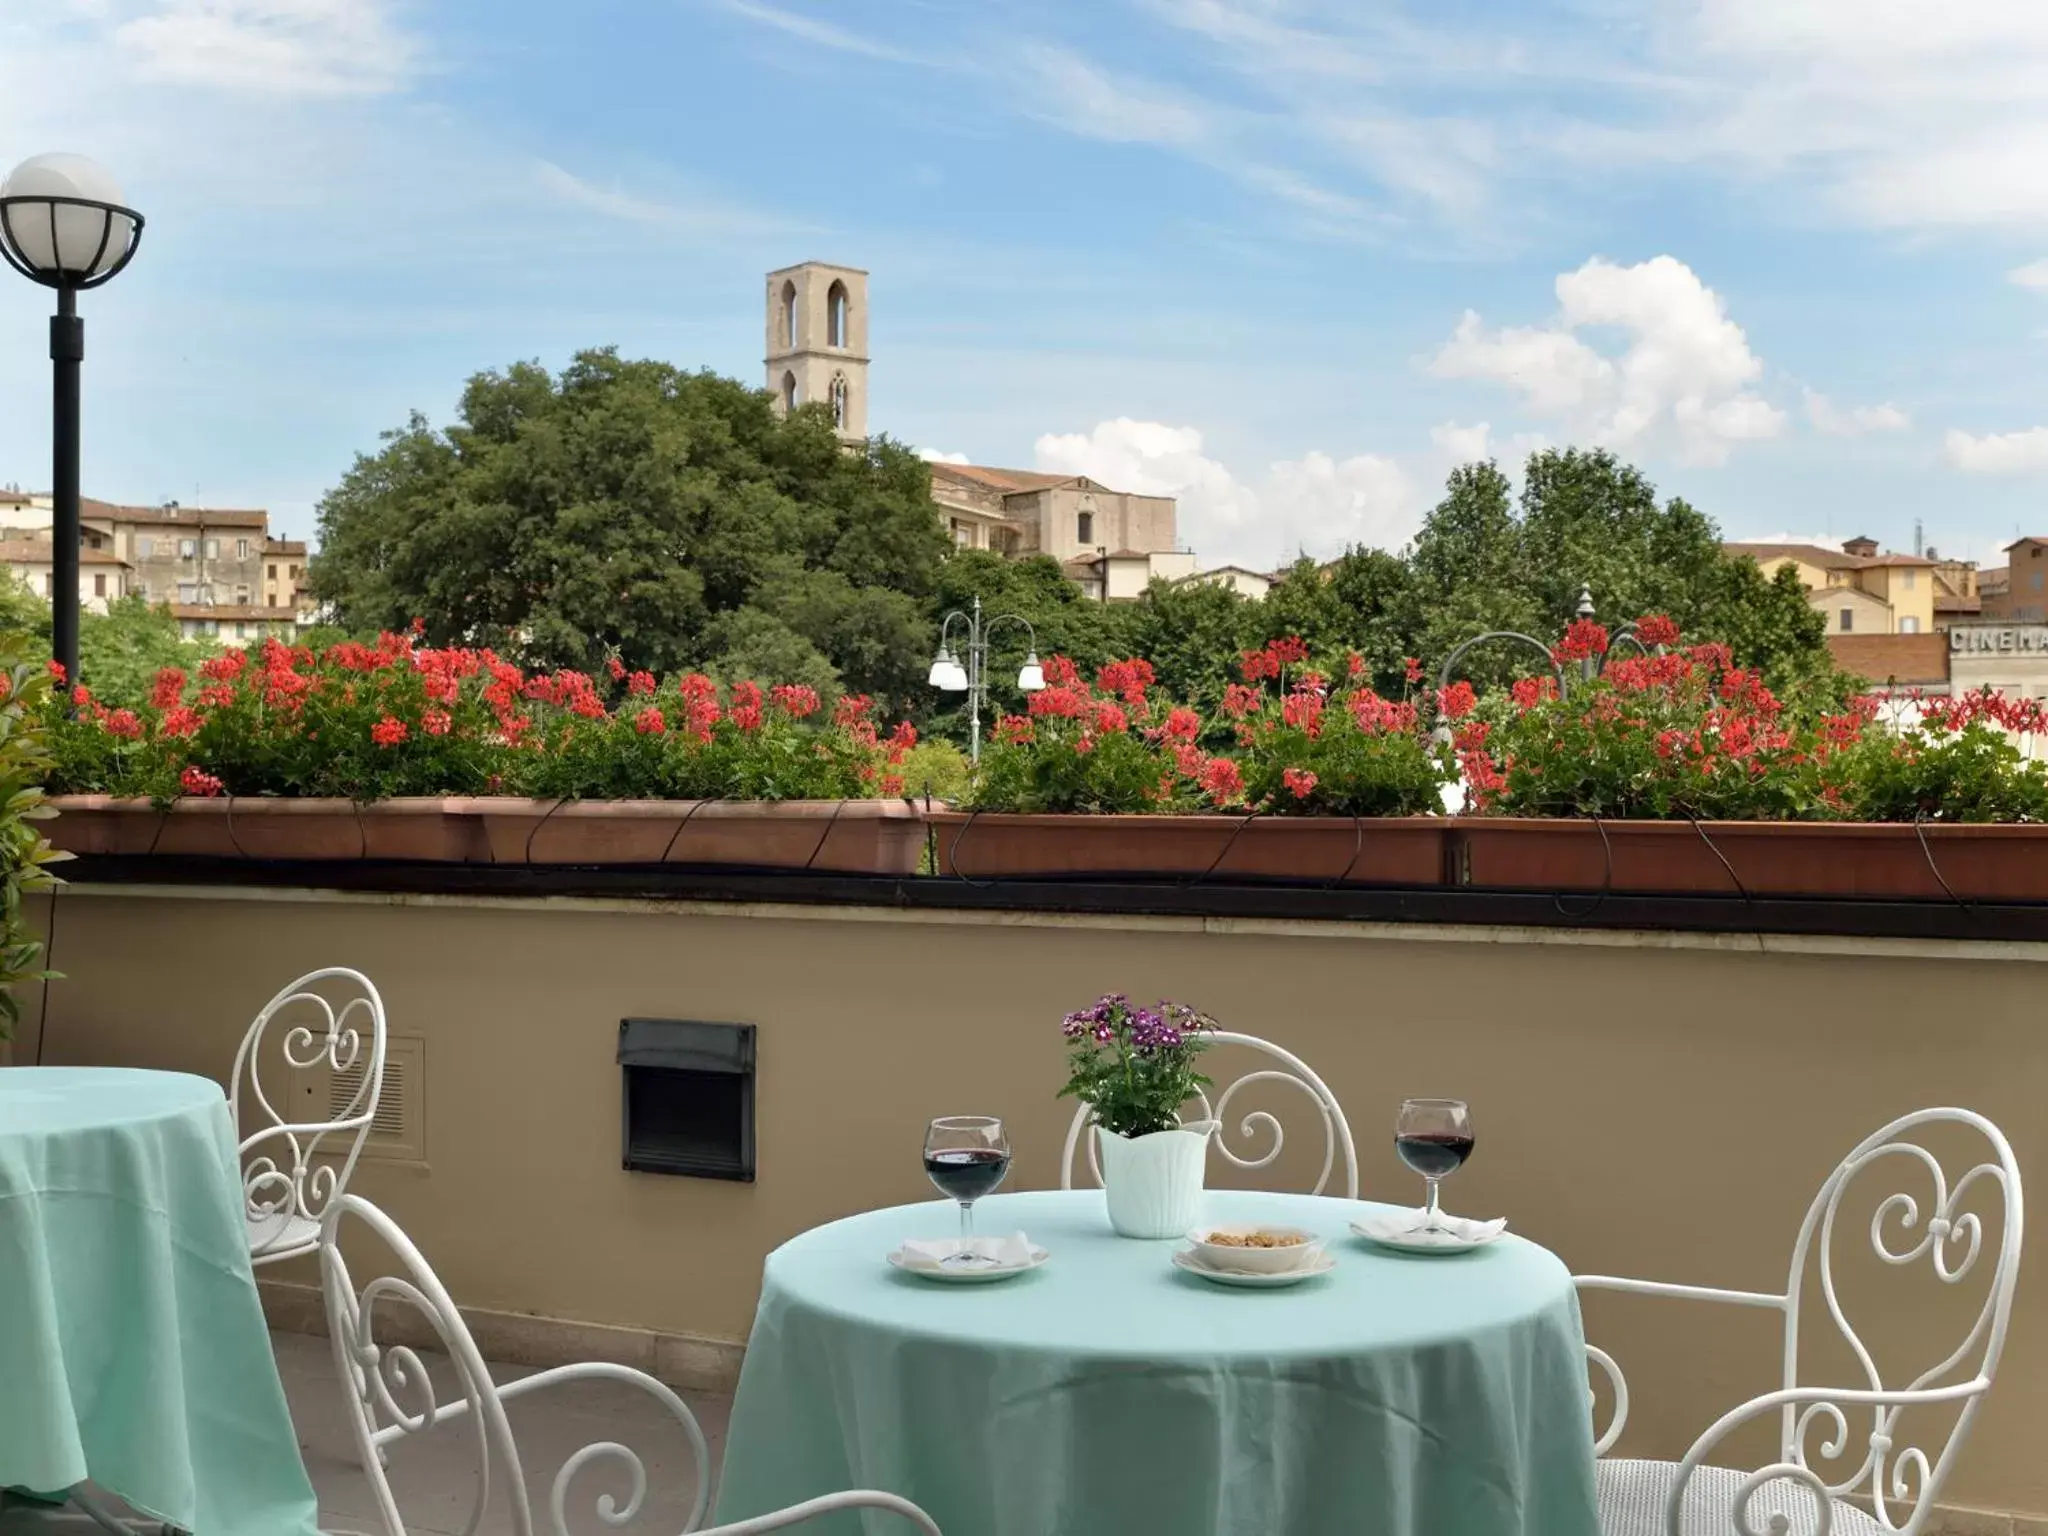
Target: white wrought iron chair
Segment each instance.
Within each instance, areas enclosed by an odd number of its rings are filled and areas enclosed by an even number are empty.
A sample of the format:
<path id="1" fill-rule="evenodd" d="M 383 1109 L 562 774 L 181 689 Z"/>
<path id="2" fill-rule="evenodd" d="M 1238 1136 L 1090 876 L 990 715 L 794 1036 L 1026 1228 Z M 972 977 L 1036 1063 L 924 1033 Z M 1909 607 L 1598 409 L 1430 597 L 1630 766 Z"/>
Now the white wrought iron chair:
<path id="1" fill-rule="evenodd" d="M 1241 1155 L 1229 1145 L 1231 1103 L 1240 1090 L 1256 1083 L 1282 1082 L 1308 1095 L 1320 1113 L 1325 1137 L 1325 1151 L 1320 1174 L 1310 1194 L 1323 1195 L 1341 1152 L 1347 1199 L 1358 1199 L 1358 1162 L 1352 1134 L 1337 1100 L 1322 1079 L 1300 1059 L 1282 1047 L 1257 1037 L 1229 1031 L 1211 1031 L 1204 1035 L 1212 1047 L 1246 1047 L 1276 1059 L 1283 1066 L 1252 1071 L 1237 1079 L 1212 1104 L 1206 1093 L 1200 1091 L 1191 1102 L 1199 1108 L 1196 1118 L 1220 1122 L 1212 1143 L 1225 1159 L 1239 1168 L 1258 1169 L 1272 1165 L 1284 1147 L 1284 1131 L 1277 1117 L 1264 1109 L 1247 1113 L 1235 1129 L 1249 1142 L 1263 1133 L 1271 1136 L 1271 1145 L 1262 1156 Z M 1087 1105 L 1078 1108 L 1066 1138 L 1061 1161 L 1062 1189 L 1073 1189 L 1078 1147 L 1085 1140 L 1087 1165 L 1097 1188 L 1103 1181 L 1095 1138 L 1084 1135 L 1093 1118 Z"/>
<path id="2" fill-rule="evenodd" d="M 1612 1356 L 1589 1344 L 1588 1358 L 1610 1385 L 1613 1417 L 1595 1442 L 1602 1536 L 1912 1536 L 1923 1528 L 1990 1387 L 2005 1340 L 2024 1232 L 2021 1181 L 2012 1150 L 1994 1123 L 1968 1110 L 1935 1107 L 1901 1117 L 1863 1141 L 1828 1178 L 1808 1210 L 1794 1246 L 1786 1291 L 1762 1293 L 1597 1276 L 1576 1277 L 1580 1291 L 1615 1291 L 1770 1309 L 1784 1314 L 1782 1386 L 1722 1415 L 1677 1462 L 1607 1459 L 1627 1420 L 1630 1392 Z M 1903 1188 L 1878 1203 L 1868 1230 L 1876 1257 L 1893 1268 L 1928 1262 L 1941 1283 L 1962 1283 L 1986 1251 L 1986 1210 L 1964 1209 L 1973 1189 L 1999 1204 L 2000 1227 L 1984 1300 L 1966 1337 L 1948 1357 L 1898 1386 L 1885 1382 L 1871 1351 L 1849 1321 L 1836 1292 L 1833 1240 L 1842 1199 L 1863 1171 L 1898 1158 L 1930 1180 L 1925 1219 L 1919 1199 Z M 1799 1359 L 1806 1269 L 1817 1257 L 1821 1300 L 1838 1336 L 1859 1364 L 1863 1385 L 1801 1385 Z M 1731 1431 L 1771 1413 L 1779 1417 L 1777 1460 L 1748 1473 L 1708 1461 Z M 1951 1184 L 1942 1162 L 1907 1134 L 1940 1123 L 1973 1128 L 1993 1153 Z M 1900 1424 L 1908 1410 L 1927 1410 L 1936 1422 L 1915 1431 Z M 1850 1419 L 1869 1413 L 1867 1433 L 1851 1432 Z M 1817 1420 L 1827 1438 L 1809 1448 Z"/>
<path id="3" fill-rule="evenodd" d="M 258 1266 L 312 1252 L 318 1246 L 322 1213 L 346 1187 L 378 1111 L 386 1063 L 387 1027 L 382 998 L 368 978 L 355 970 L 337 967 L 312 972 L 287 985 L 260 1012 L 238 1048 L 229 1093 L 243 1171 L 245 1220 L 252 1262 Z M 330 1101 L 336 1079 L 346 1088 L 352 1076 L 355 1084 L 337 1114 Z M 316 1102 L 301 1102 L 302 1095 L 327 1089 L 330 1097 Z M 267 1065 L 266 1045 L 274 1037 L 278 1048 Z"/>
<path id="4" fill-rule="evenodd" d="M 472 1424 L 478 1456 L 477 1498 L 465 1530 L 479 1531 L 494 1483 L 503 1487 L 512 1536 L 533 1536 L 536 1529 L 521 1459 L 504 1404 L 566 1381 L 610 1380 L 651 1396 L 680 1427 L 694 1455 L 696 1492 L 684 1533 L 699 1532 L 710 1493 L 708 1450 L 702 1431 L 687 1405 L 669 1386 L 630 1366 L 594 1362 L 558 1367 L 497 1385 L 450 1295 L 406 1234 L 387 1214 L 357 1195 L 340 1194 L 329 1204 L 323 1220 L 320 1250 L 324 1297 L 334 1356 L 362 1466 L 373 1486 L 386 1536 L 407 1536 L 384 1470 L 387 1451 L 394 1443 L 448 1421 L 466 1418 Z M 570 1486 L 585 1469 L 605 1463 L 623 1476 L 628 1492 L 622 1503 L 609 1491 L 594 1500 L 599 1522 L 620 1529 L 637 1519 L 649 1487 L 645 1463 L 636 1451 L 618 1442 L 599 1440 L 568 1456 L 552 1482 L 548 1511 L 554 1536 L 570 1536 L 567 1509 Z M 941 1536 L 937 1525 L 914 1503 L 884 1491 L 848 1491 L 819 1497 L 780 1511 L 704 1531 L 701 1536 L 748 1536 L 782 1529 L 835 1512 L 864 1509 L 895 1514 L 925 1536 Z M 380 1300 L 408 1310 L 450 1358 L 459 1395 L 438 1403 L 429 1375 L 416 1351 L 404 1343 L 378 1344 L 373 1330 Z M 354 1287 L 340 1251 L 341 1228 L 349 1216 L 377 1235 L 397 1260 L 400 1272 Z"/>

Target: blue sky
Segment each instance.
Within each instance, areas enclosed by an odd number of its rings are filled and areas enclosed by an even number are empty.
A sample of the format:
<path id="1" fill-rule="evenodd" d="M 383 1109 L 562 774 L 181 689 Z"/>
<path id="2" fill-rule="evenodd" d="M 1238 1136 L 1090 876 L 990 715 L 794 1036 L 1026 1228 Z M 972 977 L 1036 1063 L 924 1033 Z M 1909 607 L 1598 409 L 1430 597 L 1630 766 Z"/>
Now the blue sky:
<path id="1" fill-rule="evenodd" d="M 933 452 L 1092 473 L 1111 484 L 1181 495 L 1183 536 L 1208 563 L 1403 541 L 1456 461 L 1486 451 L 1513 461 L 1531 444 L 1608 443 L 1741 536 L 1859 533 L 1984 557 L 2019 530 L 2048 531 L 2048 53 L 2048 6 L 2017 0 L 1111 0 L 578 0 L 0 0 L 0 162 L 59 147 L 103 159 L 151 221 L 135 266 L 88 300 L 86 489 L 105 498 L 271 506 L 296 534 L 353 455 L 416 408 L 443 422 L 469 372 L 600 343 L 760 380 L 762 272 L 812 256 L 872 271 L 872 426 Z M 46 484 L 48 413 L 43 294 L 0 273 L 0 483 Z"/>

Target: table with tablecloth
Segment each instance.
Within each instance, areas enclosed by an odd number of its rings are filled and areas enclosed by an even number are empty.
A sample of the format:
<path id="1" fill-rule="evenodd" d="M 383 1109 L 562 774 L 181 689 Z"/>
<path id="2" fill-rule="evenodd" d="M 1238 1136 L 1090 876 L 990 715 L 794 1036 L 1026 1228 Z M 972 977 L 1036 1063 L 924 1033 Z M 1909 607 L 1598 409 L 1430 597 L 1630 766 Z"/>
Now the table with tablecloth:
<path id="1" fill-rule="evenodd" d="M 1022 1229 L 1052 1257 L 1038 1270 L 991 1285 L 940 1284 L 895 1271 L 884 1258 L 902 1238 L 942 1238 L 958 1228 L 955 1207 L 939 1203 L 865 1213 L 807 1232 L 771 1253 L 731 1421 L 717 1517 L 734 1521 L 841 1487 L 880 1487 L 920 1502 L 950 1536 L 1188 1536 L 1209 1532 L 1265 1536 L 1598 1536 L 1586 1367 L 1576 1296 L 1563 1263 L 1538 1245 L 1511 1236 L 1468 1254 L 1433 1258 L 1379 1250 L 1348 1233 L 1357 1202 L 1249 1192 L 1211 1192 L 1209 1220 L 1296 1225 L 1328 1237 L 1338 1266 L 1327 1276 L 1278 1290 L 1225 1289 L 1171 1267 L 1173 1243 L 1124 1240 L 1109 1230 L 1100 1191 L 998 1195 L 976 1206 L 977 1229 L 991 1235 Z M 851 1516 L 819 1524 L 819 1536 L 865 1529 Z"/>
<path id="2" fill-rule="evenodd" d="M 313 1536 L 317 1505 L 297 1447 L 251 1269 L 233 1124 L 219 1085 L 185 1074 L 118 1069 L 16 1067 L 0 1070 L 0 1486 L 58 1492 L 89 1480 L 150 1514 L 201 1536 Z"/>

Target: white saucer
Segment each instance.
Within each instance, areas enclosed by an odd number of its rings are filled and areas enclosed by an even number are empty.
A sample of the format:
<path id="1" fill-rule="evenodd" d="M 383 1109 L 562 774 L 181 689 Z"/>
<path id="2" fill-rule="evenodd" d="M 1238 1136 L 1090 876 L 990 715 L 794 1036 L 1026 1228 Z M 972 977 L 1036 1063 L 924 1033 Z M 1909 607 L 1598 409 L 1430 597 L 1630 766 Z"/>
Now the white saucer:
<path id="1" fill-rule="evenodd" d="M 1328 1274 L 1336 1265 L 1336 1259 L 1326 1251 L 1318 1252 L 1313 1261 L 1297 1269 L 1270 1273 L 1233 1271 L 1212 1268 L 1202 1262 L 1190 1249 L 1178 1249 L 1170 1256 L 1175 1267 L 1220 1285 L 1249 1288 L 1273 1288 L 1289 1286 L 1308 1279 Z"/>
<path id="2" fill-rule="evenodd" d="M 1033 1245 L 1029 1262 L 1020 1264 L 965 1267 L 946 1267 L 908 1260 L 900 1249 L 887 1254 L 888 1262 L 900 1271 L 941 1283 L 967 1284 L 988 1283 L 1006 1280 L 1026 1273 L 1044 1264 L 1050 1257 L 1049 1250 Z"/>
<path id="3" fill-rule="evenodd" d="M 1507 1218 L 1482 1221 L 1446 1215 L 1440 1216 L 1441 1227 L 1427 1231 L 1415 1231 L 1412 1226 L 1423 1217 L 1420 1210 L 1389 1215 L 1368 1215 L 1350 1222 L 1350 1230 L 1357 1235 L 1382 1246 L 1417 1253 L 1445 1254 L 1469 1252 L 1493 1242 L 1506 1232 Z"/>

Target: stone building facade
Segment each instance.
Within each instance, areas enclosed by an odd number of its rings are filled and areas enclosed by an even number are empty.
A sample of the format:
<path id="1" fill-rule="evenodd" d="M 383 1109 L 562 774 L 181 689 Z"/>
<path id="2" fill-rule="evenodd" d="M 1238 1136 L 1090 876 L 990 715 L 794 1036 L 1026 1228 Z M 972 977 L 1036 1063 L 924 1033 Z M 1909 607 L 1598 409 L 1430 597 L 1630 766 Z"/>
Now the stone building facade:
<path id="1" fill-rule="evenodd" d="M 170 609 L 186 636 L 242 645 L 269 636 L 292 639 L 304 604 L 305 544 L 271 539 L 266 510 L 124 505 L 81 497 L 81 601 L 98 612 L 114 597 L 135 596 Z M 54 514 L 48 494 L 11 491 L 0 497 L 0 539 L 40 544 L 47 559 Z M 9 560 L 46 597 L 47 575 L 39 584 L 31 570 L 33 550 L 24 550 L 23 562 Z"/>

